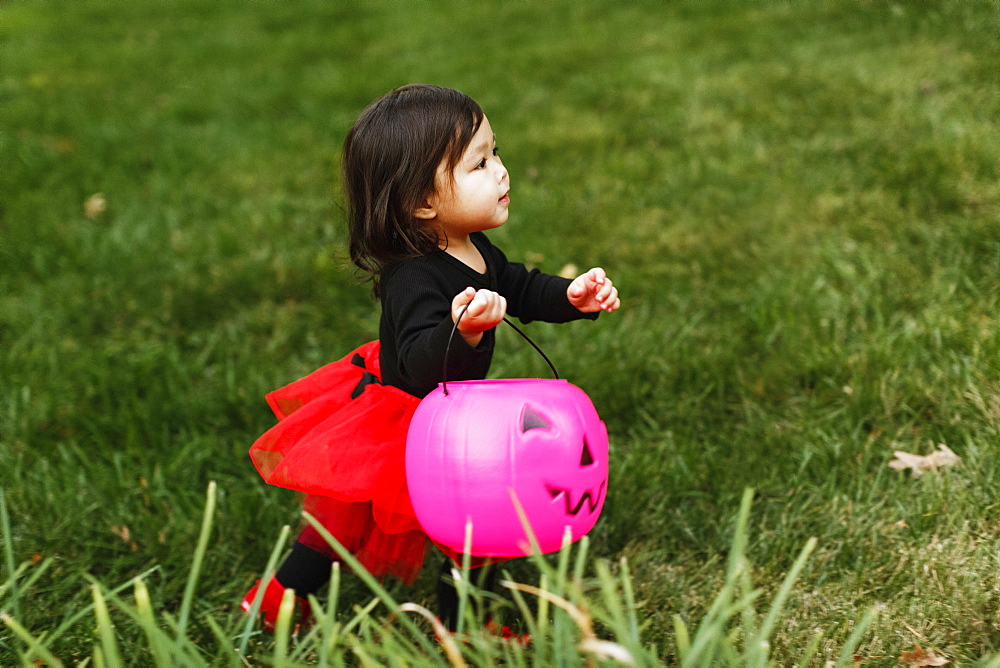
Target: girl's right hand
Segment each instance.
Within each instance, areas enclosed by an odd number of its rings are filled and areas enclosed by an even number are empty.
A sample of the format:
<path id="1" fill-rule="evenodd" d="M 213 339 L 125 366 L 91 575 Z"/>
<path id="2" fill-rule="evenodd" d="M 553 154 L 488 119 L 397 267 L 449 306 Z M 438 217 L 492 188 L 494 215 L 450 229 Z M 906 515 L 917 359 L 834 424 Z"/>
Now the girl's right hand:
<path id="1" fill-rule="evenodd" d="M 489 290 L 482 289 L 478 291 L 471 287 L 467 287 L 464 291 L 455 296 L 452 302 L 452 320 L 458 323 L 457 329 L 468 344 L 473 347 L 477 346 L 481 340 L 482 333 L 497 326 L 503 319 L 506 313 L 506 299 L 497 293 Z M 466 304 L 470 305 L 464 315 L 459 318 Z"/>

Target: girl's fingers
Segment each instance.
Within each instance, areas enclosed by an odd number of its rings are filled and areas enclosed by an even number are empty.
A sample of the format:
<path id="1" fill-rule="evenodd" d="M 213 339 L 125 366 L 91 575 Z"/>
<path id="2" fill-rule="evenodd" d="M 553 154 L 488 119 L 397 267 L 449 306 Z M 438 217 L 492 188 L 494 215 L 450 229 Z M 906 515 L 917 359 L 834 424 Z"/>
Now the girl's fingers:
<path id="1" fill-rule="evenodd" d="M 620 305 L 620 301 L 618 292 L 609 279 L 606 283 L 604 288 L 599 293 L 597 298 L 601 308 L 608 312 L 616 310 Z"/>
<path id="2" fill-rule="evenodd" d="M 473 318 L 479 317 L 486 308 L 485 302 L 477 297 L 471 300 L 466 311 L 466 317 Z"/>
<path id="3" fill-rule="evenodd" d="M 476 327 L 477 321 L 480 326 L 484 324 L 489 328 L 494 326 L 502 320 L 506 312 L 506 299 L 494 292 L 487 290 L 480 290 L 474 294 L 462 322 L 469 321 L 469 327 Z"/>
<path id="4" fill-rule="evenodd" d="M 617 293 L 616 289 L 613 294 L 607 301 L 605 305 L 606 311 L 611 312 L 618 309 L 620 306 L 620 300 Z"/>
<path id="5" fill-rule="evenodd" d="M 486 312 L 494 308 L 495 308 L 496 298 L 499 296 L 495 293 L 485 290 L 481 290 L 476 293 L 475 301 L 482 305 L 481 312 Z"/>
<path id="6" fill-rule="evenodd" d="M 499 322 L 504 316 L 506 308 L 506 299 L 496 293 L 488 292 L 485 296 L 486 306 L 482 315 L 487 318 L 492 322 Z"/>
<path id="7" fill-rule="evenodd" d="M 464 290 L 453 298 L 452 307 L 453 312 L 456 312 L 467 304 L 469 304 L 475 299 L 476 292 L 473 288 L 469 287 Z"/>

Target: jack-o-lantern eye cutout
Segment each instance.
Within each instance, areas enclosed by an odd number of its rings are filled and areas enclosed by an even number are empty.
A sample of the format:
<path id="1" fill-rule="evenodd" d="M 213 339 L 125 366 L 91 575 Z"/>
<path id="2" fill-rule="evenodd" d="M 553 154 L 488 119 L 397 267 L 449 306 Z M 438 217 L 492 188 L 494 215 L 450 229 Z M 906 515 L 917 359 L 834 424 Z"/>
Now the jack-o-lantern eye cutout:
<path id="1" fill-rule="evenodd" d="M 526 432 L 533 429 L 549 429 L 553 428 L 550 422 L 538 412 L 527 405 L 525 405 L 522 412 L 521 421 L 521 429 L 522 433 Z"/>
<path id="2" fill-rule="evenodd" d="M 588 443 L 584 437 L 580 465 L 581 467 L 586 466 L 590 466 L 596 463 L 595 462 Z"/>

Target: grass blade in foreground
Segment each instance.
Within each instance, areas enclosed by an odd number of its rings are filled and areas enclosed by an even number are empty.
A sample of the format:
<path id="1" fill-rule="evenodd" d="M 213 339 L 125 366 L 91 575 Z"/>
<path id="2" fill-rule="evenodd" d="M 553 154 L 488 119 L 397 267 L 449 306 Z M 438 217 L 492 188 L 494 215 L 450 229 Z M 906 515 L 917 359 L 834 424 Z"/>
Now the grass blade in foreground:
<path id="1" fill-rule="evenodd" d="M 95 646 L 95 656 L 101 656 L 106 664 L 110 666 L 120 666 L 124 665 L 122 660 L 118 643 L 103 594 L 99 585 L 95 583 L 91 587 L 94 604 L 95 615 L 98 626 L 100 642 L 98 654 L 98 646 Z"/>
<path id="2" fill-rule="evenodd" d="M 178 621 L 177 639 L 179 641 L 184 637 L 186 630 L 197 583 L 212 527 L 216 498 L 216 481 L 210 481 L 207 490 L 207 500 L 202 522 L 201 529 L 192 564 L 185 589 Z"/>
<path id="3" fill-rule="evenodd" d="M 13 541 L 9 516 L 5 498 L 5 490 L 0 487 L 0 530 L 4 539 L 4 553 L 8 576 L 8 587 L 11 596 L 13 612 L 16 619 L 20 616 L 17 580 L 18 574 L 13 549 Z"/>

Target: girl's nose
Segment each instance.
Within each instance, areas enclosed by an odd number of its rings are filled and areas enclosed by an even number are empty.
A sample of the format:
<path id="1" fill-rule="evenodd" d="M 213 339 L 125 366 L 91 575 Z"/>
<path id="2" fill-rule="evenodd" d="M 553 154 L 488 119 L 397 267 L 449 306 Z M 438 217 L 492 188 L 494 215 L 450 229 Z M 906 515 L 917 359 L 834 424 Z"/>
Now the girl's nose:
<path id="1" fill-rule="evenodd" d="M 498 162 L 499 167 L 497 171 L 497 175 L 498 183 L 501 183 L 508 178 L 508 172 L 502 162 Z"/>

